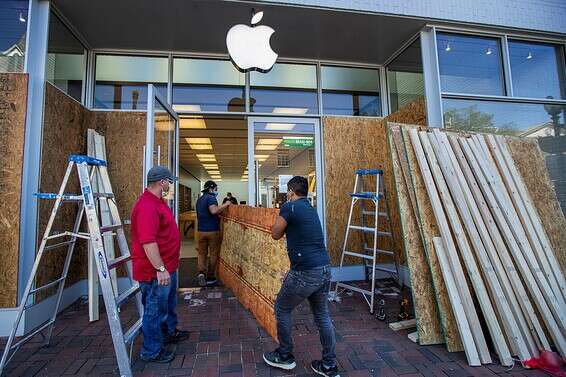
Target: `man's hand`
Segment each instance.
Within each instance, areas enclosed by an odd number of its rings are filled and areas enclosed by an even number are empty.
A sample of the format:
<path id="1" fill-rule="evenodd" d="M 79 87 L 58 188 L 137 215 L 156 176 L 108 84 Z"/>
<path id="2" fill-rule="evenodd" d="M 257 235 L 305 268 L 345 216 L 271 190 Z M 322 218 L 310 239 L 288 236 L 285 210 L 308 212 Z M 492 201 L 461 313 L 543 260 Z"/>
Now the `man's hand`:
<path id="1" fill-rule="evenodd" d="M 169 285 L 171 282 L 171 278 L 169 273 L 166 269 L 164 272 L 157 271 L 157 276 L 158 284 L 161 285 Z"/>

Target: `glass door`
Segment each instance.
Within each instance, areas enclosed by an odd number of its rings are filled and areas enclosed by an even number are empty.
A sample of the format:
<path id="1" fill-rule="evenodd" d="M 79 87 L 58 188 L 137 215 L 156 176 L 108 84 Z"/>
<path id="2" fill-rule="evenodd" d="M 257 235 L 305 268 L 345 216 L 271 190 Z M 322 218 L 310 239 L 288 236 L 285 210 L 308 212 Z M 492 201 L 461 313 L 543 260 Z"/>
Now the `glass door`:
<path id="1" fill-rule="evenodd" d="M 287 182 L 294 176 L 299 175 L 308 179 L 308 199 L 317 210 L 324 229 L 324 206 L 322 172 L 322 162 L 320 128 L 318 119 L 301 118 L 251 117 L 248 120 L 248 169 L 244 174 L 248 179 L 249 196 L 251 205 L 269 208 L 278 208 L 286 202 Z"/>
<path id="2" fill-rule="evenodd" d="M 148 91 L 147 118 L 146 142 L 144 160 L 144 176 L 143 174 L 144 188 L 147 184 L 146 179 L 147 173 L 151 167 L 158 165 L 165 166 L 176 176 L 178 176 L 178 145 L 177 138 L 179 126 L 179 120 L 178 116 L 157 89 L 152 84 L 148 84 Z M 178 212 L 177 199 L 178 181 L 174 187 L 170 195 L 167 199 L 171 208 L 174 209 L 176 217 Z"/>

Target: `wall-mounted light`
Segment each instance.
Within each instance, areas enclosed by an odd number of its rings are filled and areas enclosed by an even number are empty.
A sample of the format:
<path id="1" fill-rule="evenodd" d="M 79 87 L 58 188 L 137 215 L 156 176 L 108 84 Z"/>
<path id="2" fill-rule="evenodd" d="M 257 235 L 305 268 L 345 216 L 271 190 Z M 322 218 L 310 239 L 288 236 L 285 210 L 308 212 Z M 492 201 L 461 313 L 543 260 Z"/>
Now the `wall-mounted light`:
<path id="1" fill-rule="evenodd" d="M 528 56 L 527 55 L 526 59 L 532 59 L 533 56 L 532 55 L 531 51 L 529 51 Z"/>
<path id="2" fill-rule="evenodd" d="M 445 51 L 447 52 L 451 51 L 451 46 L 449 42 L 448 42 L 446 46 Z"/>
<path id="3" fill-rule="evenodd" d="M 492 54 L 492 50 L 489 46 L 486 52 L 486 55 L 491 55 Z"/>
<path id="4" fill-rule="evenodd" d="M 19 14 L 19 21 L 23 23 L 27 22 L 26 21 L 26 20 L 23 16 L 23 15 L 21 11 Z"/>

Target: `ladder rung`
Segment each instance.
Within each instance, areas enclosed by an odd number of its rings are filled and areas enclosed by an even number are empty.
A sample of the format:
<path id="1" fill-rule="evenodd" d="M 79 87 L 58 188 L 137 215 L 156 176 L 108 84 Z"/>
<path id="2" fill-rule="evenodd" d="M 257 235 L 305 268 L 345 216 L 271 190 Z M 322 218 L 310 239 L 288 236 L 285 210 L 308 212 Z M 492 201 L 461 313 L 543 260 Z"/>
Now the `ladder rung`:
<path id="1" fill-rule="evenodd" d="M 351 198 L 366 200 L 370 200 L 374 201 L 382 198 L 382 195 L 371 192 L 362 192 L 358 193 L 350 193 Z"/>
<path id="2" fill-rule="evenodd" d="M 75 243 L 75 241 L 74 241 L 70 240 L 72 241 L 68 241 L 57 243 L 58 244 L 49 245 L 44 247 L 44 251 L 46 251 L 58 248 L 64 246 L 69 245 Z"/>
<path id="3" fill-rule="evenodd" d="M 49 288 L 49 287 L 53 286 L 58 283 L 59 283 L 65 279 L 65 277 L 62 277 L 60 278 L 42 286 L 38 288 L 32 289 L 29 294 L 32 294 L 38 291 Z"/>
<path id="4" fill-rule="evenodd" d="M 10 347 L 10 349 L 14 349 L 17 348 L 31 338 L 46 328 L 50 325 L 54 323 L 54 320 L 49 320 L 49 321 L 42 325 L 34 331 L 22 339 L 20 340 Z"/>
<path id="5" fill-rule="evenodd" d="M 375 269 L 378 270 L 385 272 L 391 273 L 397 275 L 397 271 L 394 269 L 389 269 L 384 267 L 376 266 Z M 370 268 L 372 267 L 370 266 L 366 266 Z"/>
<path id="6" fill-rule="evenodd" d="M 372 232 L 372 233 L 376 230 L 373 228 L 369 227 L 365 227 L 353 225 L 350 225 L 349 228 L 354 230 L 358 230 L 366 232 Z"/>
<path id="7" fill-rule="evenodd" d="M 125 255 L 114 259 L 108 262 L 108 269 L 118 268 L 117 267 L 125 263 L 130 260 L 130 255 Z"/>
<path id="8" fill-rule="evenodd" d="M 371 211 L 365 210 L 361 212 L 364 215 L 375 216 L 375 211 Z M 378 215 L 380 217 L 388 217 L 388 214 L 385 212 L 379 212 Z"/>
<path id="9" fill-rule="evenodd" d="M 381 175 L 383 174 L 383 170 L 381 169 L 358 169 L 356 172 L 357 175 Z"/>
<path id="10" fill-rule="evenodd" d="M 387 255 L 394 255 L 394 253 L 393 251 L 378 249 L 376 249 L 376 253 Z M 373 252 L 373 248 L 367 247 L 366 246 L 365 251 L 374 253 Z"/>
<path id="11" fill-rule="evenodd" d="M 132 342 L 138 334 L 142 326 L 142 318 L 140 318 L 124 335 L 124 340 L 125 344 L 128 344 Z"/>
<path id="12" fill-rule="evenodd" d="M 109 232 L 120 228 L 122 227 L 122 224 L 113 224 L 115 225 L 104 226 L 100 227 L 100 232 L 103 233 Z"/>
<path id="13" fill-rule="evenodd" d="M 55 200 L 59 198 L 59 194 L 57 193 L 36 193 L 34 194 L 38 199 L 49 200 Z M 72 194 L 63 194 L 61 197 L 63 202 L 64 201 L 80 201 L 84 200 L 82 195 Z"/>
<path id="14" fill-rule="evenodd" d="M 350 251 L 343 251 L 344 254 L 347 255 L 362 258 L 372 260 L 374 259 L 372 255 L 368 255 L 354 252 Z"/>
<path id="15" fill-rule="evenodd" d="M 341 283 L 337 283 L 337 287 L 341 287 L 354 291 L 364 294 L 371 295 L 372 293 L 371 291 L 363 289 L 360 288 L 355 286 L 343 283 L 339 282 Z"/>
<path id="16" fill-rule="evenodd" d="M 84 155 L 70 155 L 69 160 L 70 161 L 77 163 L 87 163 L 88 165 L 101 166 L 107 166 L 107 165 L 106 161 L 88 156 Z"/>
<path id="17" fill-rule="evenodd" d="M 92 195 L 96 198 L 106 198 L 111 199 L 115 197 L 116 196 L 112 193 L 95 193 Z"/>
<path id="18" fill-rule="evenodd" d="M 134 295 L 136 294 L 139 289 L 139 285 L 136 283 L 122 293 L 117 297 L 116 302 L 117 307 L 119 307 L 123 304 L 130 298 Z"/>

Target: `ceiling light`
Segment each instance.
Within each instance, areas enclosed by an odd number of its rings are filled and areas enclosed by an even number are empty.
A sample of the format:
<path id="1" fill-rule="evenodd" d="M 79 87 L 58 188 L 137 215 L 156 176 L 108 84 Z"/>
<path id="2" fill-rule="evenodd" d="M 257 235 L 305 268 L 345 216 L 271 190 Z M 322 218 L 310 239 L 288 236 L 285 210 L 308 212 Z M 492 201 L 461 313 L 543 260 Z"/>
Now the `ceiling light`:
<path id="1" fill-rule="evenodd" d="M 23 23 L 27 22 L 26 21 L 24 17 L 23 16 L 22 12 L 20 12 L 19 15 L 19 21 Z"/>
<path id="2" fill-rule="evenodd" d="M 269 157 L 269 155 L 255 155 L 255 160 L 260 161 L 264 161 L 268 159 Z"/>
<path id="3" fill-rule="evenodd" d="M 220 175 L 220 171 L 218 170 L 211 170 L 207 171 L 209 175 Z"/>
<path id="4" fill-rule="evenodd" d="M 306 114 L 308 110 L 308 108 L 293 108 L 281 107 L 277 107 L 273 109 L 273 113 L 276 114 L 288 114 L 299 115 Z"/>
<path id="5" fill-rule="evenodd" d="M 214 154 L 196 154 L 197 159 L 198 159 L 202 162 L 216 162 L 216 159 Z"/>
<path id="6" fill-rule="evenodd" d="M 451 51 L 451 47 L 449 41 L 446 46 L 445 51 L 447 52 Z"/>
<path id="7" fill-rule="evenodd" d="M 216 169 L 217 171 L 218 167 L 218 164 L 203 164 L 203 167 L 208 170 L 211 169 Z"/>
<path id="8" fill-rule="evenodd" d="M 241 179 L 242 182 L 246 182 L 249 180 L 247 179 Z"/>
<path id="9" fill-rule="evenodd" d="M 197 112 L 201 112 L 202 110 L 200 106 L 200 105 L 180 104 L 175 105 L 175 104 L 172 106 L 175 111 L 184 111 Z"/>
<path id="10" fill-rule="evenodd" d="M 212 180 L 213 179 L 219 181 L 221 180 L 221 176 L 217 175 L 213 175 L 215 176 L 210 176 Z"/>
<path id="11" fill-rule="evenodd" d="M 486 52 L 486 55 L 491 55 L 492 53 L 492 51 L 490 47 L 489 47 Z"/>
<path id="12" fill-rule="evenodd" d="M 190 144 L 211 144 L 211 142 L 210 138 L 189 138 L 191 137 L 184 139 Z"/>
<path id="13" fill-rule="evenodd" d="M 257 145 L 256 148 L 256 150 L 266 150 L 264 151 L 276 150 L 278 147 L 278 145 Z"/>
<path id="14" fill-rule="evenodd" d="M 194 118 L 180 118 L 180 129 L 206 129 L 206 125 L 204 119 L 201 117 L 196 117 Z"/>
<path id="15" fill-rule="evenodd" d="M 526 59 L 532 59 L 532 57 L 533 57 L 531 52 L 529 50 L 528 57 L 527 55 Z"/>
<path id="16" fill-rule="evenodd" d="M 282 139 L 278 138 L 262 138 L 258 140 L 258 145 L 278 145 L 281 143 Z"/>
<path id="17" fill-rule="evenodd" d="M 289 131 L 294 129 L 295 125 L 296 124 L 288 123 L 267 123 L 265 127 L 266 130 L 283 131 Z"/>

